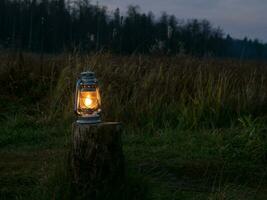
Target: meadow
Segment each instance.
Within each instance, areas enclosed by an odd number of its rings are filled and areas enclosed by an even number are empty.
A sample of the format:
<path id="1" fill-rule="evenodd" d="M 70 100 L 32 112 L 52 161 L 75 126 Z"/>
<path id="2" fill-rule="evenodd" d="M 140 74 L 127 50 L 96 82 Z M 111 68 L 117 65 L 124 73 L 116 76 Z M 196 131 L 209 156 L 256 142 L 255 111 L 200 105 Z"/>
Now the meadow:
<path id="1" fill-rule="evenodd" d="M 267 63 L 262 61 L 212 58 L 199 58 L 182 55 L 172 56 L 148 56 L 143 55 L 121 56 L 107 53 L 81 54 L 40 55 L 28 53 L 1 52 L 0 61 L 0 199 L 72 199 L 71 189 L 67 167 L 67 159 L 70 143 L 72 122 L 76 119 L 73 112 L 75 83 L 80 72 L 90 70 L 95 72 L 100 85 L 104 121 L 121 121 L 123 125 L 123 149 L 125 154 L 127 183 L 123 189 L 121 199 L 267 199 Z"/>

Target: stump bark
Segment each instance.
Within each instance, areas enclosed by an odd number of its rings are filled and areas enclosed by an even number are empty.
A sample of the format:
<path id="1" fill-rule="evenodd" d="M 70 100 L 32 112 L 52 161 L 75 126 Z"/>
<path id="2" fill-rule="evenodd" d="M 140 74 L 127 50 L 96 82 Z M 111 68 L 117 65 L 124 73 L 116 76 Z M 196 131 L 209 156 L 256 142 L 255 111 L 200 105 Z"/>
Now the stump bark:
<path id="1" fill-rule="evenodd" d="M 122 150 L 121 136 L 122 128 L 120 123 L 114 122 L 108 122 L 110 123 L 88 124 L 73 123 L 73 136 L 71 156 L 72 181 L 76 191 L 80 193 L 86 191 L 86 198 L 94 199 L 104 191 L 111 191 L 123 184 L 124 176 L 124 158 Z"/>

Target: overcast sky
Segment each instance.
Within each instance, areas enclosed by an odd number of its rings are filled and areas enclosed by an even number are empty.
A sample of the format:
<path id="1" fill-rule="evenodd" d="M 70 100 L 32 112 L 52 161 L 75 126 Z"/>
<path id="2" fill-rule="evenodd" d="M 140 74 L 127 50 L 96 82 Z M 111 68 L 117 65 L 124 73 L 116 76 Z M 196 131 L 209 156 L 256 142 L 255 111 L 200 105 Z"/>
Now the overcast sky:
<path id="1" fill-rule="evenodd" d="M 169 14 L 174 14 L 177 18 L 184 19 L 196 18 L 201 19 L 208 19 L 213 25 L 221 27 L 225 33 L 229 33 L 236 38 L 243 38 L 246 36 L 250 38 L 257 38 L 267 43 L 267 0 L 98 0 L 99 4 L 108 6 L 111 9 L 120 8 L 122 12 L 126 10 L 128 5 L 139 5 L 144 13 L 145 12 L 152 11 L 158 17 L 164 10 Z M 96 0 L 92 0 L 92 2 L 96 2 Z"/>

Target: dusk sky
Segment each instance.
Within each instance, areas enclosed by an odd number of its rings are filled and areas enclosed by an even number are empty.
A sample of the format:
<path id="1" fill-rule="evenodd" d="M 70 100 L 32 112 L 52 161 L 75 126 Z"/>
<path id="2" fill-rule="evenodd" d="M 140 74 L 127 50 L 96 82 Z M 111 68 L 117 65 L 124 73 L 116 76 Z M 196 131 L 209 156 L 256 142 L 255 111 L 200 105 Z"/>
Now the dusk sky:
<path id="1" fill-rule="evenodd" d="M 219 26 L 227 33 L 236 38 L 243 38 L 246 36 L 250 38 L 257 38 L 267 43 L 267 0 L 98 0 L 100 5 L 106 5 L 111 10 L 119 7 L 123 13 L 126 11 L 128 5 L 140 5 L 141 11 L 145 12 L 152 11 L 157 17 L 164 11 L 169 14 L 173 14 L 180 19 L 189 19 L 193 18 L 204 19 L 208 19 L 215 26 Z M 92 1 L 96 3 L 96 0 Z"/>

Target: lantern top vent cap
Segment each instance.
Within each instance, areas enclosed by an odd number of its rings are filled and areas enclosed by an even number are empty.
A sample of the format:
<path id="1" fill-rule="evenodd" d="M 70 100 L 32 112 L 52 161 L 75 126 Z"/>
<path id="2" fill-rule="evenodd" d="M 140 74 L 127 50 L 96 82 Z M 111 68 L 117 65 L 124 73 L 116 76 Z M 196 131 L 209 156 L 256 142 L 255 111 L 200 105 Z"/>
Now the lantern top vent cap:
<path id="1" fill-rule="evenodd" d="M 95 78 L 95 73 L 90 71 L 88 71 L 80 73 L 80 80 L 81 78 L 82 82 L 87 83 L 96 83 L 97 81 L 96 76 Z"/>
<path id="2" fill-rule="evenodd" d="M 82 77 L 95 77 L 95 73 L 91 71 L 87 71 L 85 72 L 81 72 L 80 75 Z"/>

